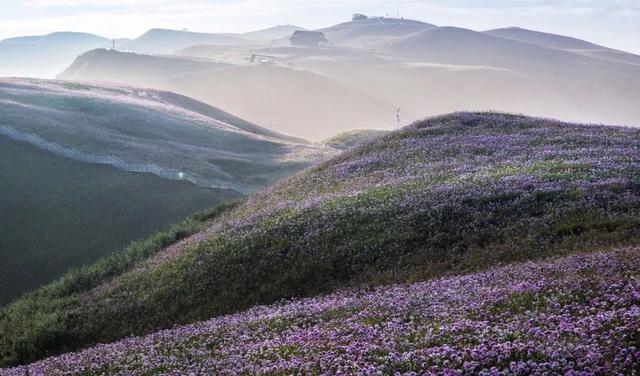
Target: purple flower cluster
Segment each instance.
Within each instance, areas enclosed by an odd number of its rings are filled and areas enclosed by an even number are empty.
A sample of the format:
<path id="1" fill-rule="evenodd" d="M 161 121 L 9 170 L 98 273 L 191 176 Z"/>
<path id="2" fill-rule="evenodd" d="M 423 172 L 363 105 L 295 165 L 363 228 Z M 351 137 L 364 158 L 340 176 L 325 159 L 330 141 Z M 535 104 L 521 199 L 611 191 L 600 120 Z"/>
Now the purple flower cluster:
<path id="1" fill-rule="evenodd" d="M 374 187 L 386 186 L 393 187 L 408 185 L 412 188 L 438 186 L 440 190 L 459 191 L 464 184 L 476 192 L 478 184 L 494 183 L 506 179 L 521 179 L 531 182 L 531 186 L 550 181 L 557 183 L 558 187 L 564 189 L 577 183 L 588 186 L 607 178 L 624 176 L 640 179 L 640 142 L 638 130 L 632 128 L 571 124 L 558 121 L 497 113 L 457 113 L 428 119 L 408 127 L 399 133 L 392 133 L 350 150 L 319 166 L 287 179 L 253 196 L 245 207 L 244 213 L 259 214 L 264 209 L 271 215 L 275 206 L 284 211 L 285 207 L 308 207 L 306 200 L 315 202 L 332 200 L 339 196 L 352 196 Z"/>
<path id="2" fill-rule="evenodd" d="M 0 371 L 1 375 L 121 374 L 162 374 L 173 375 L 218 374 L 225 375 L 248 374 L 278 375 L 301 374 L 334 375 L 536 375 L 551 374 L 574 375 L 634 375 L 640 373 L 640 248 L 626 248 L 592 254 L 580 254 L 552 261 L 531 262 L 496 268 L 482 273 L 377 289 L 373 291 L 350 290 L 327 296 L 256 307 L 246 312 L 213 319 L 209 321 L 159 332 L 48 359 L 26 366 Z"/>

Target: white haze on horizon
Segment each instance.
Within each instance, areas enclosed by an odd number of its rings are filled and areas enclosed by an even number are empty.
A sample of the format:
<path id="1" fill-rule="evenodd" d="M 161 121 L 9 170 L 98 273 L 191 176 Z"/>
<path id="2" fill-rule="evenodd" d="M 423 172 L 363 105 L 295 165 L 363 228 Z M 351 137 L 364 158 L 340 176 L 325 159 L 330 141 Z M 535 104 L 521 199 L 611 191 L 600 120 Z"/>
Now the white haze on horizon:
<path id="1" fill-rule="evenodd" d="M 0 0 L 0 39 L 18 36 L 46 34 L 57 31 L 75 31 L 88 32 L 107 37 L 125 37 L 134 38 L 152 28 L 186 29 L 202 32 L 245 32 L 282 24 L 293 24 L 309 28 L 320 28 L 349 20 L 352 13 L 357 12 L 372 15 L 396 15 L 398 10 L 402 16 L 436 24 L 464 27 L 477 30 L 515 26 L 572 36 L 610 47 L 640 54 L 640 0 L 490 0 L 481 2 L 474 0 L 433 0 L 427 1 L 405 0 L 386 1 L 374 0 L 329 0 L 319 1 L 297 0 L 139 0 Z"/>

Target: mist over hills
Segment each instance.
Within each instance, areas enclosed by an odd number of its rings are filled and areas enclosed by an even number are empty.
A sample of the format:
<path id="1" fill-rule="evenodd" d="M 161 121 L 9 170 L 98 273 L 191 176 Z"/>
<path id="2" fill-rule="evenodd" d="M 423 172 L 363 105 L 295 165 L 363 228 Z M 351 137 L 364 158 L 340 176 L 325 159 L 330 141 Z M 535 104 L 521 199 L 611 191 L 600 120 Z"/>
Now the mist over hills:
<path id="1" fill-rule="evenodd" d="M 359 48 L 369 48 L 374 49 L 382 43 L 392 38 L 408 35 L 436 27 L 435 25 L 419 21 L 411 20 L 387 18 L 378 17 L 359 20 L 355 20 L 318 30 L 324 33 L 332 44 L 337 46 Z"/>
<path id="2" fill-rule="evenodd" d="M 322 48 L 304 48 L 287 45 L 287 39 L 274 40 L 270 44 L 194 45 L 177 51 L 175 57 L 143 56 L 112 51 L 95 51 L 81 56 L 58 77 L 66 79 L 115 81 L 174 91 L 226 109 L 242 117 L 278 131 L 319 141 L 352 128 L 393 129 L 397 109 L 402 108 L 401 121 L 404 125 L 425 115 L 462 110 L 499 110 L 585 122 L 636 125 L 640 109 L 635 105 L 640 99 L 640 66 L 635 63 L 640 57 L 573 38 L 520 29 L 503 29 L 481 32 L 455 27 L 441 27 L 418 21 L 383 18 L 350 21 L 323 30 L 330 46 Z"/>
<path id="3" fill-rule="evenodd" d="M 163 29 L 152 29 L 141 36 L 123 45 L 123 49 L 145 53 L 169 54 L 186 47 L 201 44 L 226 45 L 243 45 L 256 43 L 256 41 L 234 34 L 220 34 L 200 33 Z"/>
<path id="4" fill-rule="evenodd" d="M 393 119 L 384 110 L 385 105 L 369 94 L 331 77 L 308 70 L 290 68 L 278 65 L 255 65 L 222 63 L 213 61 L 194 60 L 180 57 L 148 56 L 99 49 L 80 56 L 75 63 L 58 77 L 65 79 L 124 82 L 140 86 L 153 87 L 185 94 L 207 103 L 212 103 L 253 122 L 259 121 L 264 126 L 287 134 L 296 135 L 318 141 L 342 131 L 347 127 L 358 127 L 377 126 L 387 118 L 392 123 Z"/>
<path id="5" fill-rule="evenodd" d="M 290 37 L 295 31 L 302 30 L 308 30 L 304 28 L 294 25 L 279 25 L 276 26 L 260 30 L 249 32 L 242 34 L 243 36 L 255 39 L 276 40 Z"/>
<path id="6" fill-rule="evenodd" d="M 11 38 L 0 41 L 0 77 L 7 76 L 53 77 L 70 64 L 80 54 L 92 49 L 110 47 L 113 42 L 109 39 L 90 34 L 84 33 L 59 32 L 47 35 Z"/>

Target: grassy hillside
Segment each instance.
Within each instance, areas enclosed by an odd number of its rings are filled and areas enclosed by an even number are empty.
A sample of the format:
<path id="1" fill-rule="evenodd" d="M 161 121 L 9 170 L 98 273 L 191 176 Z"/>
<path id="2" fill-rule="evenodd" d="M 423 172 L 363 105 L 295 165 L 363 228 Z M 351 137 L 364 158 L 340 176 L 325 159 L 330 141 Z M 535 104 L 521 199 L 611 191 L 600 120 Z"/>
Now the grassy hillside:
<path id="1" fill-rule="evenodd" d="M 633 374 L 640 369 L 640 314 L 636 306 L 640 301 L 640 248 L 630 248 L 536 263 L 531 262 L 493 269 L 488 272 L 407 285 L 372 290 L 351 290 L 328 296 L 254 308 L 246 312 L 156 333 L 142 338 L 132 338 L 5 371 L 6 376 L 30 374 L 187 374 L 191 372 L 222 375 L 320 375 L 353 374 L 366 375 L 429 374 L 461 375 L 602 374 Z"/>
<path id="2" fill-rule="evenodd" d="M 322 141 L 322 144 L 341 150 L 345 150 L 350 148 L 356 145 L 370 141 L 387 133 L 389 131 L 377 130 L 355 130 L 351 131 L 345 132 Z"/>
<path id="3" fill-rule="evenodd" d="M 89 84 L 77 82 L 19 79 L 1 79 L 0 84 L 0 123 L 23 132 L 33 133 L 48 141 L 92 155 L 115 156 L 129 163 L 154 163 L 165 169 L 182 171 L 203 180 L 219 182 L 221 186 L 238 186 L 241 192 L 252 192 L 305 167 L 331 154 L 331 150 L 310 145 L 306 141 L 281 134 L 245 121 L 219 109 L 174 93 L 121 85 Z"/>
<path id="4" fill-rule="evenodd" d="M 114 278 L 104 278 L 99 268 L 85 274 L 99 276 L 81 279 L 72 275 L 66 279 L 72 290 L 49 286 L 0 311 L 0 352 L 3 365 L 25 362 L 63 351 L 208 318 L 289 297 L 310 296 L 353 285 L 373 285 L 424 280 L 436 276 L 469 272 L 498 264 L 638 243 L 640 204 L 640 131 L 627 128 L 578 125 L 518 116 L 489 113 L 461 113 L 429 119 L 354 148 L 329 161 L 290 178 L 251 197 L 247 202 L 213 222 L 207 230 L 168 248 Z"/>
<path id="5" fill-rule="evenodd" d="M 70 268 L 90 264 L 114 250 L 140 239 L 181 220 L 189 215 L 237 197 L 237 193 L 222 190 L 200 189 L 189 183 L 163 180 L 148 174 L 126 173 L 107 166 L 82 163 L 58 157 L 29 145 L 15 142 L 0 136 L 0 238 L 0 305 L 59 277 Z"/>

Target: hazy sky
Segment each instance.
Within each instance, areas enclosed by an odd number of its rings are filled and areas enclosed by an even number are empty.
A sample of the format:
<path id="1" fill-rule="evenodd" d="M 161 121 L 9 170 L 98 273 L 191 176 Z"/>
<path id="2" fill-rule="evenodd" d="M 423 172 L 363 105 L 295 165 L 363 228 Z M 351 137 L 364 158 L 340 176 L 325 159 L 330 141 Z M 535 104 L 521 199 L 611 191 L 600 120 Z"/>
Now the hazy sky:
<path id="1" fill-rule="evenodd" d="M 380 1 L 374 0 L 153 0 L 0 0 L 0 39 L 14 36 L 43 34 L 58 31 L 85 31 L 109 37 L 135 37 L 154 27 L 179 29 L 186 28 L 193 31 L 212 32 L 242 32 L 287 23 L 309 28 L 317 28 L 349 20 L 352 13 L 357 12 L 373 15 L 395 15 L 399 10 L 402 16 L 421 20 L 440 25 L 451 25 L 480 30 L 499 27 L 517 26 L 574 36 L 609 46 L 640 53 L 640 0 L 397 0 Z"/>

